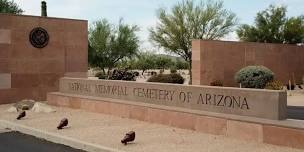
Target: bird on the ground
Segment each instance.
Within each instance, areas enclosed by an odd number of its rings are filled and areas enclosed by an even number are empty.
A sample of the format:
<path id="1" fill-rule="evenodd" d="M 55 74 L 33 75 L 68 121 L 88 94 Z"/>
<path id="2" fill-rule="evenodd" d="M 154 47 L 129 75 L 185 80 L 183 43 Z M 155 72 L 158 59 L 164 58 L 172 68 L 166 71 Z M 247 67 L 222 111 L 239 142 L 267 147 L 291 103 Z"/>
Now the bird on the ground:
<path id="1" fill-rule="evenodd" d="M 60 122 L 58 126 L 57 127 L 58 130 L 62 129 L 68 125 L 68 119 L 67 118 L 63 118 Z"/>
<path id="2" fill-rule="evenodd" d="M 121 139 L 121 143 L 125 144 L 126 146 L 128 142 L 131 142 L 135 140 L 135 132 L 133 131 L 131 131 L 127 133 L 126 134 L 122 140 Z"/>
<path id="3" fill-rule="evenodd" d="M 18 116 L 16 119 L 19 120 L 22 118 L 26 116 L 26 112 L 24 111 L 22 111 Z"/>
<path id="4" fill-rule="evenodd" d="M 302 89 L 304 88 L 300 85 L 297 86 L 301 89 Z"/>

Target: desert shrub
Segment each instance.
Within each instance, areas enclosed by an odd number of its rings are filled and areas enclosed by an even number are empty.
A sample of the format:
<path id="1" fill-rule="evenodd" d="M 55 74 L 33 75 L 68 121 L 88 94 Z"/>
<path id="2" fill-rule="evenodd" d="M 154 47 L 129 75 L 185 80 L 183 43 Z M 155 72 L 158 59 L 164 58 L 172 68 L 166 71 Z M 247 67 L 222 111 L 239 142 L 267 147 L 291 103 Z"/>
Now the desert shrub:
<path id="1" fill-rule="evenodd" d="M 283 90 L 284 84 L 281 82 L 277 80 L 273 80 L 275 81 L 269 82 L 267 83 L 265 89 L 274 90 Z"/>
<path id="2" fill-rule="evenodd" d="M 136 71 L 132 73 L 137 77 L 141 74 L 140 73 Z"/>
<path id="3" fill-rule="evenodd" d="M 160 69 L 160 74 L 162 74 L 166 71 L 164 69 Z"/>
<path id="4" fill-rule="evenodd" d="M 173 66 L 170 70 L 170 73 L 172 73 L 170 74 L 177 73 L 177 69 L 174 67 Z"/>
<path id="5" fill-rule="evenodd" d="M 95 77 L 99 77 L 100 76 L 104 74 L 101 72 L 97 72 L 95 75 Z"/>
<path id="6" fill-rule="evenodd" d="M 115 69 L 114 71 L 113 69 L 112 75 L 108 78 L 111 80 L 120 80 L 131 81 L 135 81 L 136 79 L 136 77 L 134 73 L 129 71 L 123 70 L 119 70 Z"/>
<path id="7" fill-rule="evenodd" d="M 175 74 L 161 74 L 150 77 L 147 81 L 148 82 L 155 82 L 164 83 L 168 83 L 183 84 L 184 82 L 184 78 L 179 74 L 173 73 Z"/>
<path id="8" fill-rule="evenodd" d="M 106 79 L 107 77 L 107 75 L 102 72 L 97 72 L 95 75 L 95 77 L 98 77 L 100 79 Z"/>
<path id="9" fill-rule="evenodd" d="M 153 76 L 157 75 L 157 72 L 153 71 L 151 73 L 152 77 Z"/>
<path id="10" fill-rule="evenodd" d="M 212 81 L 210 84 L 210 86 L 223 86 L 223 82 L 220 80 L 214 80 L 216 81 Z"/>
<path id="11" fill-rule="evenodd" d="M 274 77 L 274 73 L 269 69 L 263 66 L 249 66 L 247 67 L 246 67 L 237 72 L 235 76 L 235 79 L 237 83 L 241 83 L 242 87 L 247 88 L 258 88 L 262 89 L 265 88 L 266 84 L 269 82 L 273 81 Z"/>

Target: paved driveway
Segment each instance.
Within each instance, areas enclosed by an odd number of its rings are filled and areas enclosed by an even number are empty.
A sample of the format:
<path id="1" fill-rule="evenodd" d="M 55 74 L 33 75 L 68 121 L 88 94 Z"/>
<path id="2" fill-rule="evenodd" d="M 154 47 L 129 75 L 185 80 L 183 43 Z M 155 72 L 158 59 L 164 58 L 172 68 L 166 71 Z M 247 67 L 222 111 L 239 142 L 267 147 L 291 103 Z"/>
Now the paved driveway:
<path id="1" fill-rule="evenodd" d="M 3 129 L 0 129 L 0 152 L 83 152 L 85 151 L 79 150 L 73 149 L 73 148 L 62 145 L 56 144 L 27 135 L 22 134 L 17 132 L 7 132 Z"/>

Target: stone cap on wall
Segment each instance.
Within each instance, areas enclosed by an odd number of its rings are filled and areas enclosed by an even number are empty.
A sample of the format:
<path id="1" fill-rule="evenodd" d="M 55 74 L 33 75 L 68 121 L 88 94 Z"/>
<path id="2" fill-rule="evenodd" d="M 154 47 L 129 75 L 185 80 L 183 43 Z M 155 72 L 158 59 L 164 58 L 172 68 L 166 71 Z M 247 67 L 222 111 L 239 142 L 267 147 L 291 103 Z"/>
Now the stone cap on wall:
<path id="1" fill-rule="evenodd" d="M 16 14 L 4 13 L 0 13 L 0 16 L 16 16 L 29 17 L 38 18 L 49 19 L 53 19 L 68 20 L 72 20 L 79 21 L 88 22 L 88 20 L 80 19 L 63 18 L 59 17 L 48 17 L 50 16 L 46 17 L 41 16 L 29 15 L 22 15 Z"/>
<path id="2" fill-rule="evenodd" d="M 262 45 L 277 45 L 294 47 L 302 47 L 304 50 L 304 46 L 293 44 L 285 44 L 279 43 L 259 42 L 252 42 L 240 41 L 236 41 L 220 40 L 208 40 L 196 39 L 192 39 L 192 42 L 206 42 L 213 43 L 211 42 L 218 43 L 232 43 L 247 44 Z"/>

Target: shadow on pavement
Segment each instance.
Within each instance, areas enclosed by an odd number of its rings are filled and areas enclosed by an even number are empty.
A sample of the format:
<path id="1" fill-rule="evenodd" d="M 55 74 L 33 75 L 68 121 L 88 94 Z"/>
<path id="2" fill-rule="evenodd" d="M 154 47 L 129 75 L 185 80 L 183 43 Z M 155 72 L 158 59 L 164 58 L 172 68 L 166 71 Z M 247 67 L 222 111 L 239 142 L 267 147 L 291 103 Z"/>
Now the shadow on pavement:
<path id="1" fill-rule="evenodd" d="M 304 120 L 304 107 L 302 106 L 287 106 L 287 115 L 288 119 L 293 119 Z"/>
<path id="2" fill-rule="evenodd" d="M 4 133 L 0 133 L 0 152 L 85 152 L 85 151 L 74 149 L 70 147 L 63 145 L 57 144 L 44 140 L 28 135 L 23 134 L 18 132 L 6 132 Z"/>

